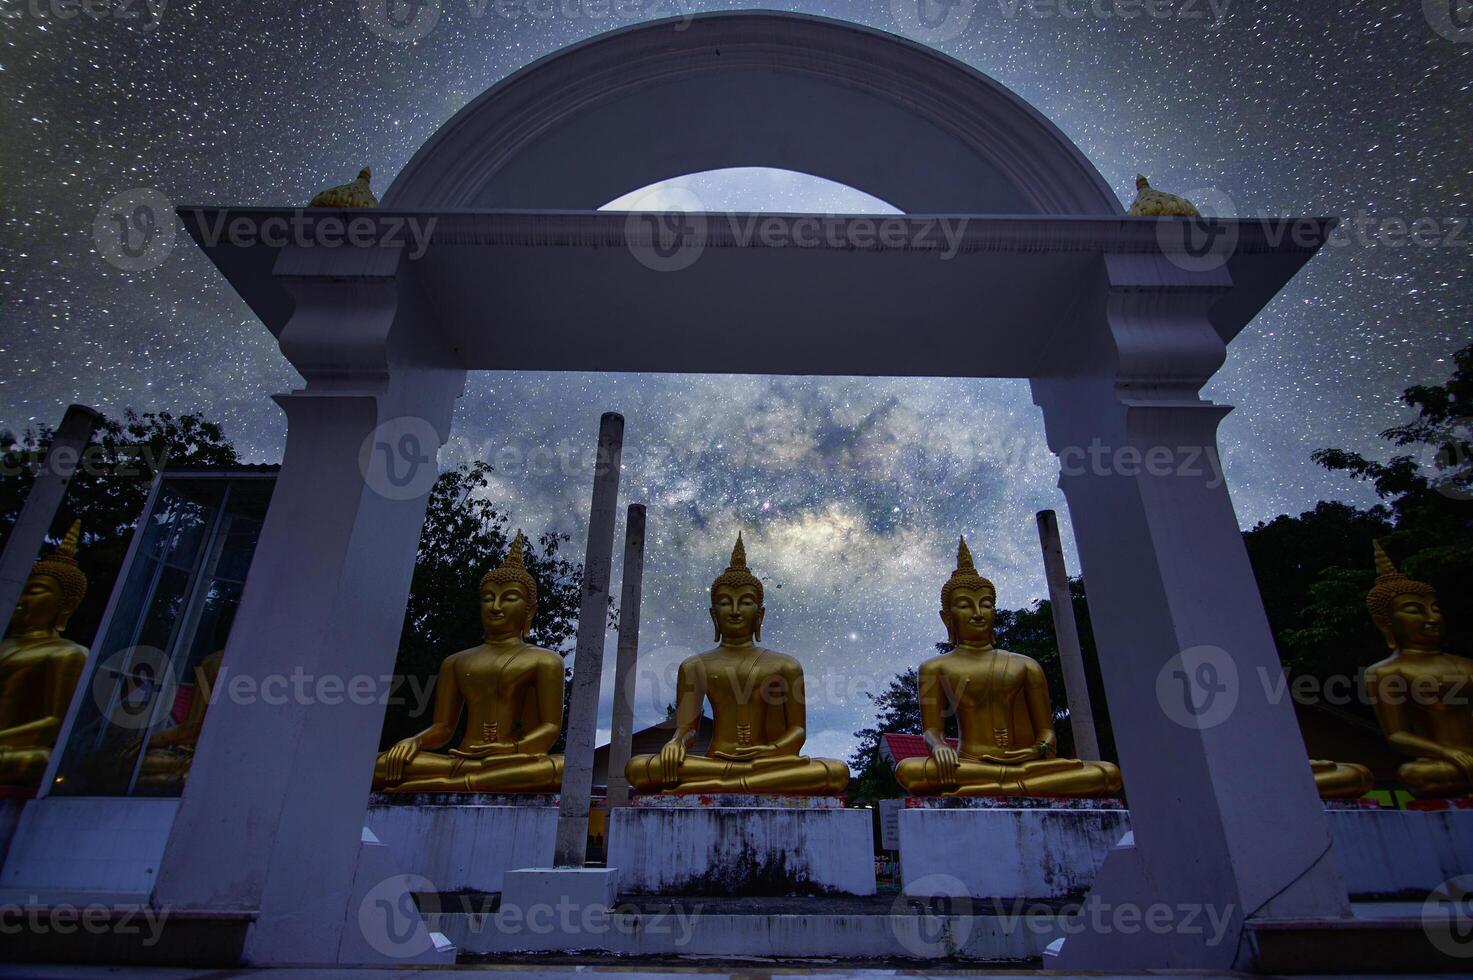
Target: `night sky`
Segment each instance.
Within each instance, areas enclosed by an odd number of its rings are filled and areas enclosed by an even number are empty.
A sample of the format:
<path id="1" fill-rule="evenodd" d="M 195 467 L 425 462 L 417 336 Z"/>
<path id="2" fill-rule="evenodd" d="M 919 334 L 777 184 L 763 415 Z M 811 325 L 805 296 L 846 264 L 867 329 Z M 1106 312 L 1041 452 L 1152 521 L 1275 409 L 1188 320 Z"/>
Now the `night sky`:
<path id="1" fill-rule="evenodd" d="M 94 219 L 114 194 L 153 187 L 175 204 L 297 205 L 371 164 L 380 194 L 423 141 L 472 97 L 527 62 L 583 38 L 639 20 L 740 5 L 681 2 L 625 4 L 612 17 L 579 0 L 503 3 L 442 0 L 436 28 L 415 44 L 372 33 L 357 2 L 190 2 L 92 1 L 102 16 L 58 16 L 52 0 L 0 0 L 0 345 L 0 428 L 56 423 L 66 403 L 201 413 L 220 422 L 250 460 L 279 460 L 286 422 L 269 397 L 298 383 L 267 332 L 183 232 L 162 265 L 136 273 L 109 266 L 95 248 Z M 1385 454 L 1374 434 L 1407 417 L 1396 396 L 1409 384 L 1443 381 L 1468 334 L 1470 207 L 1473 24 L 1460 32 L 1430 0 L 1175 0 L 1162 18 L 1123 19 L 1108 0 L 1080 0 L 1035 5 L 976 0 L 964 29 L 934 45 L 1014 89 L 1076 141 L 1127 204 L 1138 172 L 1223 214 L 1337 215 L 1395 235 L 1395 221 L 1435 220 L 1446 245 L 1391 244 L 1361 233 L 1324 250 L 1235 342 L 1205 396 L 1237 407 L 1221 428 L 1226 473 L 1243 526 L 1331 498 L 1370 503 L 1369 491 L 1312 465 L 1311 451 L 1329 445 Z M 639 721 L 662 718 L 671 666 L 710 640 L 706 590 L 742 526 L 752 567 L 769 584 L 765 643 L 801 658 L 810 680 L 809 753 L 843 755 L 871 713 L 862 692 L 921 659 L 944 635 L 934 610 L 961 531 L 1009 607 L 1044 594 L 1033 512 L 1064 507 L 1039 417 L 1023 382 L 494 373 L 472 374 L 441 464 L 592 441 L 601 410 L 622 411 L 635 458 L 620 497 L 650 505 Z M 814 177 L 750 169 L 671 181 L 643 196 L 642 207 L 697 200 L 709 210 L 885 211 L 883 202 Z M 582 548 L 590 477 L 586 473 L 499 471 L 494 499 L 527 531 L 567 530 Z M 904 33 L 886 2 L 770 4 Z"/>

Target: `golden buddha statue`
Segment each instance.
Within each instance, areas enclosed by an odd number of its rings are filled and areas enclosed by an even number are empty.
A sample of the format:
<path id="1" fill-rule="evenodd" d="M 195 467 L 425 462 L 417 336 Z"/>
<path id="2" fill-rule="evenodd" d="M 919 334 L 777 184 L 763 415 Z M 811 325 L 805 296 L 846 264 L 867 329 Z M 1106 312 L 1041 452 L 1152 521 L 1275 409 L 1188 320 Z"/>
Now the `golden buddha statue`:
<path id="1" fill-rule="evenodd" d="M 519 530 L 504 562 L 481 578 L 480 605 L 484 643 L 448 656 L 440 666 L 432 724 L 421 733 L 401 741 L 377 756 L 373 788 L 393 792 L 473 792 L 550 793 L 560 791 L 564 757 L 547 753 L 561 733 L 565 665 L 558 654 L 523 641 L 536 610 L 537 584 L 523 564 L 524 538 Z M 445 753 L 439 751 L 453 739 L 463 708 L 468 718 L 461 744 Z"/>
<path id="2" fill-rule="evenodd" d="M 1381 726 L 1391 745 L 1412 760 L 1398 767 L 1398 775 L 1415 796 L 1429 799 L 1473 795 L 1473 712 L 1466 697 L 1473 688 L 1473 661 L 1441 651 L 1442 619 L 1435 589 L 1431 585 L 1410 579 L 1396 569 L 1378 541 L 1373 548 L 1378 575 L 1366 601 L 1373 622 L 1382 633 L 1392 655 L 1366 669 L 1365 682 Z"/>
<path id="3" fill-rule="evenodd" d="M 58 548 L 34 564 L 9 623 L 4 641 L 0 641 L 0 785 L 38 786 L 43 777 L 77 683 L 87 659 L 87 649 L 60 636 L 85 594 L 88 583 L 74 556 L 80 537 L 80 521 L 74 521 Z"/>
<path id="4" fill-rule="evenodd" d="M 195 686 L 186 717 L 179 724 L 158 730 L 146 738 L 147 748 L 137 776 L 137 787 L 159 791 L 181 789 L 187 777 L 224 656 L 224 650 L 220 649 L 205 657 L 194 669 Z M 132 744 L 129 755 L 134 758 L 146 740 L 141 737 Z"/>
<path id="5" fill-rule="evenodd" d="M 678 669 L 675 734 L 658 754 L 631 757 L 625 773 L 633 789 L 644 792 L 723 794 L 732 793 L 831 795 L 840 793 L 851 778 L 844 761 L 799 756 L 806 737 L 806 705 L 803 669 L 793 657 L 758 646 L 764 613 L 762 583 L 747 568 L 743 541 L 739 533 L 728 568 L 712 583 L 710 611 L 718 647 L 685 659 Z M 713 732 L 707 756 L 687 754 L 708 698 L 712 706 Z"/>
<path id="6" fill-rule="evenodd" d="M 1030 657 L 994 648 L 995 586 L 977 573 L 966 542 L 960 539 L 956 569 L 941 590 L 941 615 L 954 650 L 923 662 L 919 672 L 919 698 L 924 737 L 931 755 L 903 760 L 896 768 L 896 780 L 912 795 L 1076 797 L 1108 796 L 1121 790 L 1121 771 L 1112 763 L 1058 758 L 1047 682 L 1041 666 Z M 959 746 L 953 749 L 944 736 L 945 712 L 955 711 L 960 729 Z"/>

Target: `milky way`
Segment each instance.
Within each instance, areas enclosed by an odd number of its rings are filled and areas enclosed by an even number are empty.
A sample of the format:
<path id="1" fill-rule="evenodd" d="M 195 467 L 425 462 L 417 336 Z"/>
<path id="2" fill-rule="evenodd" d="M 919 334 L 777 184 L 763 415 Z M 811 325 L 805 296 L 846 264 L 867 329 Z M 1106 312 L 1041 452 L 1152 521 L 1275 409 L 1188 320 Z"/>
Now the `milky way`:
<path id="1" fill-rule="evenodd" d="M 157 268 L 127 273 L 102 259 L 92 230 L 102 204 L 121 192 L 153 187 L 174 203 L 295 205 L 371 163 L 380 192 L 438 126 L 485 88 L 534 58 L 611 28 L 677 13 L 732 8 L 722 3 L 442 0 L 433 30 L 412 44 L 373 32 L 356 0 L 295 3 L 94 1 L 88 15 L 48 0 L 0 0 L 0 230 L 1 427 L 55 423 L 66 403 L 201 412 L 220 421 L 249 459 L 279 459 L 286 423 L 268 396 L 298 383 L 267 331 L 184 236 Z M 961 29 L 923 37 L 897 2 L 770 4 L 915 35 L 992 76 L 1035 105 L 1076 141 L 1127 203 L 1137 171 L 1222 213 L 1340 215 L 1353 230 L 1318 256 L 1235 342 L 1207 397 L 1238 406 L 1221 427 L 1225 468 L 1243 526 L 1332 497 L 1367 504 L 1368 491 L 1313 466 L 1308 455 L 1323 445 L 1382 452 L 1374 434 L 1406 417 L 1395 396 L 1407 385 L 1444 379 L 1452 350 L 1468 340 L 1470 183 L 1473 153 L 1466 138 L 1473 73 L 1473 27 L 1460 30 L 1430 3 L 1234 0 L 1158 2 L 1152 17 L 1130 0 L 974 1 Z M 862 692 L 921 658 L 942 635 L 934 607 L 959 533 L 966 533 L 1008 606 L 1043 595 L 1033 512 L 1063 505 L 1037 413 L 1022 382 L 480 373 L 470 378 L 442 466 L 474 458 L 531 460 L 537 448 L 588 444 L 604 409 L 625 413 L 632 455 L 622 496 L 649 503 L 651 531 L 642 638 L 648 672 L 638 700 L 641 721 L 662 715 L 668 665 L 709 639 L 705 590 L 743 527 L 753 568 L 770 584 L 765 642 L 801 657 L 810 676 L 810 752 L 844 753 L 869 712 Z M 651 192 L 658 201 L 693 193 L 710 209 L 846 212 L 886 209 L 861 193 L 806 176 L 750 170 L 676 180 Z M 517 525 L 585 534 L 588 474 L 527 463 L 500 468 L 492 492 Z M 1396 222 L 1436 221 L 1438 244 L 1392 243 Z"/>

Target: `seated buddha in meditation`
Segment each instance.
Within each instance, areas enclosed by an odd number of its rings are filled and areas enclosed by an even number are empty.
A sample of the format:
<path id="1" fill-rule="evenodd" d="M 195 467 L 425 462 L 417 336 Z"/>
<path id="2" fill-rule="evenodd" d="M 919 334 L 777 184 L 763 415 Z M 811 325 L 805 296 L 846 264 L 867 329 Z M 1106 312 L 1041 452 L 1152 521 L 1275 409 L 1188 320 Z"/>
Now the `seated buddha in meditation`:
<path id="1" fill-rule="evenodd" d="M 1435 588 L 1400 574 L 1377 541 L 1374 549 L 1378 576 L 1366 599 L 1371 618 L 1382 634 L 1392 655 L 1366 669 L 1365 682 L 1383 732 L 1393 747 L 1412 759 L 1399 767 L 1398 776 L 1417 798 L 1443 798 L 1473 795 L 1473 711 L 1468 698 L 1473 689 L 1473 660 L 1441 651 L 1442 619 Z"/>
<path id="2" fill-rule="evenodd" d="M 710 612 L 719 646 L 684 660 L 677 671 L 676 732 L 658 754 L 632 757 L 625 768 L 630 785 L 637 791 L 678 793 L 839 794 L 851 776 L 844 761 L 799 756 L 806 737 L 806 714 L 803 670 L 793 657 L 758 645 L 764 614 L 762 583 L 747 569 L 744 545 L 739 534 L 728 568 L 712 583 Z M 713 710 L 713 733 L 706 757 L 687 753 L 708 699 Z"/>
<path id="3" fill-rule="evenodd" d="M 912 795 L 1078 797 L 1108 796 L 1121 789 L 1121 773 L 1113 763 L 1055 758 L 1056 744 L 1049 693 L 1042 666 L 1029 657 L 994 647 L 995 586 L 977 573 L 965 541 L 959 541 L 957 567 L 941 590 L 941 615 L 954 650 L 923 662 L 919 671 L 919 700 L 924 737 L 931 755 L 903 760 L 896 768 L 897 781 Z M 960 733 L 959 745 L 953 749 L 944 736 L 945 714 L 954 710 Z"/>
<path id="4" fill-rule="evenodd" d="M 87 649 L 60 636 L 85 595 L 88 581 L 74 558 L 80 535 L 80 522 L 74 522 L 60 545 L 51 554 L 34 563 L 0 644 L 0 785 L 38 787 L 49 764 L 51 754 L 87 658 Z"/>
<path id="5" fill-rule="evenodd" d="M 519 530 L 504 563 L 484 576 L 480 585 L 480 608 L 484 643 L 446 657 L 439 671 L 432 725 L 422 732 L 399 742 L 377 756 L 373 788 L 391 792 L 559 792 L 561 785 L 564 757 L 547 753 L 561 733 L 564 669 L 561 656 L 523 641 L 536 609 L 537 584 L 523 564 L 523 539 Z M 459 746 L 444 753 L 439 751 L 452 740 L 463 709 L 467 715 L 465 733 Z"/>

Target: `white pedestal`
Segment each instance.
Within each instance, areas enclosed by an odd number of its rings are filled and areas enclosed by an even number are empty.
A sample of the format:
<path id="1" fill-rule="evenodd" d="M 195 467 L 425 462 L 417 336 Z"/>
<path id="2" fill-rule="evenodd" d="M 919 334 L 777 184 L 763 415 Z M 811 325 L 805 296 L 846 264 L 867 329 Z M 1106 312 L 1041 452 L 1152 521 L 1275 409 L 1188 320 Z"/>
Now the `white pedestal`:
<path id="1" fill-rule="evenodd" d="M 544 797 L 534 797 L 538 805 L 406 805 L 398 803 L 369 805 L 364 823 L 389 849 L 401 871 L 429 880 L 438 892 L 502 892 L 504 874 L 511 869 L 548 865 L 552 862 L 558 811 L 555 805 L 546 805 Z"/>
<path id="2" fill-rule="evenodd" d="M 743 895 L 836 894 L 871 895 L 875 893 L 872 811 L 860 809 L 795 809 L 711 806 L 676 809 L 618 807 L 609 815 L 608 864 L 622 869 L 620 892 L 630 894 L 739 896 Z"/>
<path id="3" fill-rule="evenodd" d="M 1354 898 L 1411 898 L 1421 902 L 1427 894 L 1452 877 L 1473 873 L 1473 809 L 1434 811 L 1387 810 L 1331 810 L 1326 813 L 1335 846 L 1335 853 L 1348 891 Z"/>
<path id="4" fill-rule="evenodd" d="M 101 892 L 136 896 L 151 893 L 180 800 L 170 798 L 76 797 L 51 796 L 27 802 L 19 817 L 0 878 L 0 889 L 46 896 L 80 892 Z"/>
<path id="5" fill-rule="evenodd" d="M 899 855 L 904 894 L 922 896 L 958 896 L 1009 899 L 1057 899 L 1083 895 L 1090 888 L 1107 851 L 1129 830 L 1129 811 L 1118 809 L 906 809 L 899 811 Z"/>

